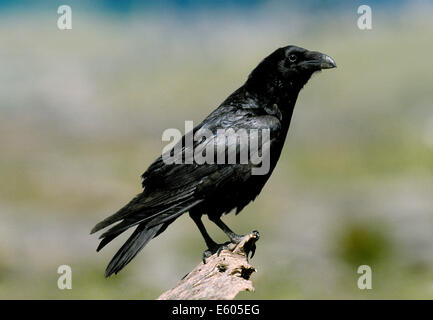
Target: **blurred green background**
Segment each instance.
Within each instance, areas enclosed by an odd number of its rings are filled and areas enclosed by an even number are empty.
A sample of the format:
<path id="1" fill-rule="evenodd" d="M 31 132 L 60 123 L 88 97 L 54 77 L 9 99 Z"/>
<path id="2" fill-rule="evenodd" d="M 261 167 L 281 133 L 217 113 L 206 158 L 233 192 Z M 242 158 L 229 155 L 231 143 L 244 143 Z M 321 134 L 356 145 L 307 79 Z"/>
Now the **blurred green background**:
<path id="1" fill-rule="evenodd" d="M 239 233 L 260 229 L 261 237 L 253 264 L 259 271 L 252 277 L 257 292 L 239 294 L 239 299 L 433 298 L 433 19 L 433 7 L 425 2 L 388 2 L 384 6 L 372 0 L 373 30 L 362 31 L 357 28 L 357 3 L 326 2 L 320 6 L 314 0 L 289 5 L 276 1 L 200 6 L 195 1 L 136 8 L 130 0 L 127 6 L 84 5 L 82 1 L 72 3 L 72 30 L 57 30 L 57 1 L 41 6 L 17 7 L 8 2 L 0 7 L 0 299 L 153 299 L 174 285 L 199 262 L 205 246 L 198 231 L 187 215 L 180 218 L 140 253 L 119 275 L 104 279 L 103 272 L 109 260 L 125 239 L 125 235 L 97 254 L 97 236 L 88 234 L 94 224 L 114 212 L 140 191 L 140 175 L 162 150 L 161 133 L 168 128 L 183 129 L 185 120 L 199 122 L 245 81 L 248 74 L 260 60 L 278 47 L 293 44 L 327 53 L 336 60 L 338 68 L 315 75 L 300 94 L 285 147 L 276 170 L 260 196 L 238 216 L 228 215 L 223 219 Z M 357 268 L 364 263 L 373 268 L 373 290 L 359 290 Z M 72 266 L 72 290 L 59 290 L 57 268 L 64 264 Z M 205 219 L 206 224 L 217 241 L 226 241 L 225 235 Z"/>

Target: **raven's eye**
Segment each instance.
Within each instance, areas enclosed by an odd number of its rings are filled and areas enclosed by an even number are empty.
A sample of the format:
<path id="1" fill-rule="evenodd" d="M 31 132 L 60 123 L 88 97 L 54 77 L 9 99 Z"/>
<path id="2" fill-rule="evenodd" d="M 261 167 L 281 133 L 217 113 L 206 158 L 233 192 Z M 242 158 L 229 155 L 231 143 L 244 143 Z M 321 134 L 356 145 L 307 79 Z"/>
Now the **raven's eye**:
<path id="1" fill-rule="evenodd" d="M 288 57 L 290 62 L 295 62 L 297 60 L 297 56 L 294 54 L 290 54 L 292 55 L 288 55 L 290 56 Z"/>

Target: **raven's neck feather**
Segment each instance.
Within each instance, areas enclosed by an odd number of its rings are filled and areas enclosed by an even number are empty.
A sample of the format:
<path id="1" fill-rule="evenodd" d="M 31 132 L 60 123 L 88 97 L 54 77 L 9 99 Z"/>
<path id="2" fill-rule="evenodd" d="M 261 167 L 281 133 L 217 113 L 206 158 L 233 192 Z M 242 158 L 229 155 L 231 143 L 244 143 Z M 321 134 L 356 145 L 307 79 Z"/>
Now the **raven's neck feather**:
<path id="1" fill-rule="evenodd" d="M 295 104 L 300 91 L 311 77 L 311 73 L 299 74 L 294 74 L 289 78 L 282 79 L 279 75 L 262 73 L 260 68 L 256 68 L 250 75 L 244 86 L 246 92 L 248 92 L 251 96 L 255 96 L 259 103 L 263 106 L 276 104 L 282 113 L 292 113 Z"/>
<path id="2" fill-rule="evenodd" d="M 273 86 L 269 86 L 265 87 L 261 86 L 257 87 L 248 82 L 244 86 L 242 94 L 247 96 L 254 100 L 256 104 L 251 104 L 256 108 L 260 108 L 266 110 L 275 110 L 277 107 L 280 114 L 281 112 L 283 122 L 290 122 L 291 117 L 296 103 L 300 88 L 291 87 L 280 83 Z"/>

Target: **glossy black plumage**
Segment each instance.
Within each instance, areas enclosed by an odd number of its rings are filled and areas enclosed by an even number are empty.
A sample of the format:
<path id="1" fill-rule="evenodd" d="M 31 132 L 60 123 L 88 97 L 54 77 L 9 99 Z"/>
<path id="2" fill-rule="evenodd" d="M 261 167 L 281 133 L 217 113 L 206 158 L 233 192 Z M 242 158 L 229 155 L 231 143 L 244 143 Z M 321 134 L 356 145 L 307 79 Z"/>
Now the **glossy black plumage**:
<path id="1" fill-rule="evenodd" d="M 107 267 L 106 276 L 119 272 L 150 240 L 160 234 L 177 218 L 188 211 L 201 232 L 210 251 L 214 252 L 219 246 L 208 236 L 199 218 L 206 213 L 234 242 L 239 237 L 220 221 L 221 215 L 235 209 L 237 214 L 259 194 L 272 172 L 279 158 L 288 130 L 298 94 L 314 72 L 335 67 L 335 63 L 329 56 L 294 46 L 289 46 L 278 49 L 262 61 L 251 73 L 246 83 L 232 94 L 200 124 L 193 129 L 194 134 L 206 128 L 214 134 L 210 140 L 194 142 L 194 148 L 200 147 L 205 143 L 225 143 L 217 139 L 216 132 L 220 128 L 245 129 L 270 129 L 270 171 L 263 175 L 252 175 L 252 162 L 245 164 L 196 164 L 166 164 L 160 156 L 146 171 L 142 176 L 143 191 L 116 213 L 99 223 L 92 229 L 92 233 L 118 222 L 102 235 L 98 251 L 120 234 L 130 228 L 136 226 L 136 230 L 115 255 Z"/>

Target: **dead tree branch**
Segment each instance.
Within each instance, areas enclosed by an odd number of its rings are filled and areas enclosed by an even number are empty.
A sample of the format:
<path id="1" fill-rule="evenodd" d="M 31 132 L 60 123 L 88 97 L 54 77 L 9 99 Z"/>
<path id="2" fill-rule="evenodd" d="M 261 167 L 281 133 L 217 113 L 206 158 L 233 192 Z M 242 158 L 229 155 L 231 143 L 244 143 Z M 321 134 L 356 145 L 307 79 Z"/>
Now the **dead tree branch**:
<path id="1" fill-rule="evenodd" d="M 175 287 L 167 291 L 160 296 L 157 300 L 201 300 L 205 299 L 216 300 L 232 300 L 240 291 L 255 291 L 250 278 L 251 274 L 257 270 L 249 264 L 248 257 L 250 251 L 253 256 L 255 248 L 255 243 L 259 238 L 259 234 L 256 230 L 242 238 L 240 243 L 236 245 L 230 244 L 228 250 L 222 250 L 219 255 L 215 254 L 206 259 L 206 264 L 201 263 L 197 266 Z"/>

